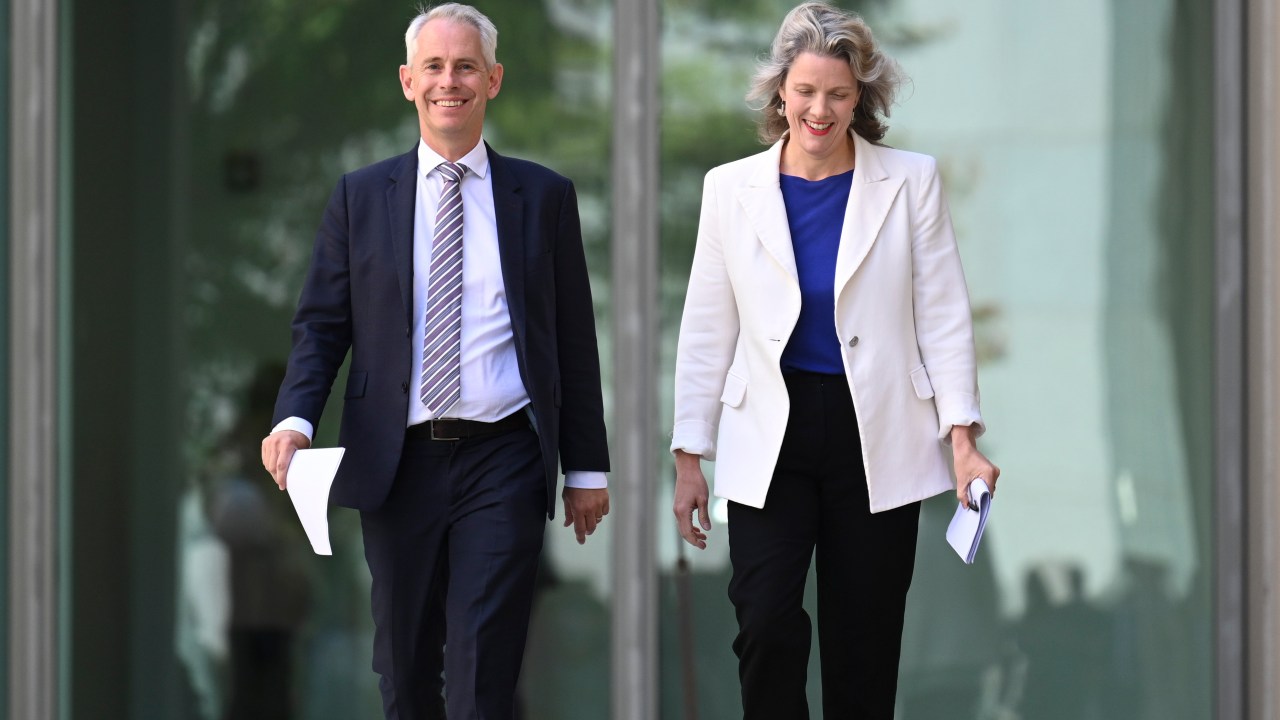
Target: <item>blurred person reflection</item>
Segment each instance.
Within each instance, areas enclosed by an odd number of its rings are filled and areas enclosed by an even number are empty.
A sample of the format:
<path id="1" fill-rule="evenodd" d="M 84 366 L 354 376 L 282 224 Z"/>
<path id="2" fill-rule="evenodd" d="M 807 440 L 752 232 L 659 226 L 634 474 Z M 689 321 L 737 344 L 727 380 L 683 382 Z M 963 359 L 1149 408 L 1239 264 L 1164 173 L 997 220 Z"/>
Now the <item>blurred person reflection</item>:
<path id="1" fill-rule="evenodd" d="M 916 570 L 924 580 L 922 591 L 914 593 L 907 607 L 901 658 L 900 716 L 906 720 L 930 720 L 934 718 L 989 718 L 1009 703 L 1006 697 L 1016 685 L 1010 675 L 1014 656 L 1008 624 L 1001 618 L 999 589 L 989 553 L 992 531 L 988 528 L 982 552 L 974 566 L 961 563 L 945 538 L 945 529 L 955 509 L 948 502 L 926 501 L 921 504 Z M 954 608 L 964 608 L 958 615 Z"/>
<path id="2" fill-rule="evenodd" d="M 230 612 L 228 632 L 229 692 L 224 720 L 289 720 L 295 716 L 294 663 L 296 638 L 309 609 L 310 583 L 306 568 L 310 549 L 287 494 L 269 489 L 250 477 L 259 462 L 260 429 L 270 423 L 276 392 L 286 372 L 283 364 L 264 365 L 254 374 L 241 417 L 226 440 L 235 461 L 235 471 L 217 486 L 210 514 L 215 532 L 227 547 L 230 559 Z"/>
<path id="3" fill-rule="evenodd" d="M 219 720 L 223 717 L 225 674 L 227 658 L 227 632 L 230 602 L 228 584 L 229 557 L 224 543 L 215 534 L 209 517 L 207 496 L 211 490 L 202 479 L 190 483 L 183 491 L 178 506 L 178 544 L 179 572 L 176 615 L 175 652 L 184 669 L 192 710 L 200 720 Z"/>
<path id="4" fill-rule="evenodd" d="M 1018 643 L 1027 661 L 1021 708 L 1023 716 L 1032 720 L 1091 720 L 1104 718 L 1102 703 L 1109 648 L 1110 622 L 1106 613 L 1090 604 L 1085 596 L 1084 570 L 1076 566 L 1045 565 L 1028 571 L 1025 581 L 1026 610 L 1017 628 Z"/>
<path id="5" fill-rule="evenodd" d="M 821 3 L 804 3 L 787 14 L 748 96 L 761 109 L 760 136 L 769 150 L 711 170 L 706 177 L 699 228 L 677 349 L 673 443 L 677 472 L 673 512 L 684 540 L 702 549 L 711 526 L 701 459 L 717 460 L 715 494 L 729 500 L 730 594 L 740 628 L 735 643 L 745 718 L 808 718 L 805 686 L 812 629 L 801 603 L 806 576 L 816 549 L 823 712 L 827 718 L 893 718 L 906 594 L 913 572 L 921 499 L 950 490 L 964 503 L 971 480 L 983 476 L 994 491 L 999 471 L 975 446 L 982 430 L 969 299 L 935 159 L 883 146 L 886 116 L 900 80 L 898 65 L 879 50 L 867 25 L 855 15 Z M 946 459 L 949 444 L 954 462 L 954 480 Z"/>
<path id="6" fill-rule="evenodd" d="M 1171 573 L 1168 564 L 1155 559 L 1126 555 L 1122 561 L 1122 589 L 1108 613 L 1111 620 L 1107 645 L 1109 661 L 1102 672 L 1107 717 L 1166 718 L 1182 716 L 1191 701 L 1185 685 L 1170 682 L 1169 678 L 1177 676 L 1177 668 L 1186 666 L 1195 646 L 1187 641 L 1188 618 L 1171 587 Z"/>

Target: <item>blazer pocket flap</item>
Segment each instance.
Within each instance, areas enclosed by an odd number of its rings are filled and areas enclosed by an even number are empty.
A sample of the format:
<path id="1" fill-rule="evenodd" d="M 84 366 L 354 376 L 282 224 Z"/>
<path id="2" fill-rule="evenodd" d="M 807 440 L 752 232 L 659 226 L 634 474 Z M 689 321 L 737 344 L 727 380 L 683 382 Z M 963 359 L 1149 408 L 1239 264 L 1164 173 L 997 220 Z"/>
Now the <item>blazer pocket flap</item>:
<path id="1" fill-rule="evenodd" d="M 929 399 L 934 397 L 934 391 L 925 366 L 921 365 L 910 373 L 910 379 L 917 397 L 921 399 Z"/>
<path id="2" fill-rule="evenodd" d="M 740 406 L 744 398 L 747 385 L 747 381 L 739 376 L 728 372 L 721 398 L 721 402 L 730 407 L 736 407 Z"/>
<path id="3" fill-rule="evenodd" d="M 367 381 L 367 372 L 351 372 L 348 377 L 344 398 L 357 398 L 365 396 Z"/>

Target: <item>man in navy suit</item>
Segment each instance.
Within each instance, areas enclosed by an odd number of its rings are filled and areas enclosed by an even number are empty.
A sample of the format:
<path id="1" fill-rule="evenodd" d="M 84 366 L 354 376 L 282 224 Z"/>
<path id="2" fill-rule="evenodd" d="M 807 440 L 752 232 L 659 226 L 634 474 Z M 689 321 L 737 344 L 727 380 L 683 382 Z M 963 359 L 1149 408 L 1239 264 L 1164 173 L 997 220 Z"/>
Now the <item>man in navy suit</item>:
<path id="1" fill-rule="evenodd" d="M 417 108 L 421 138 L 414 150 L 345 175 L 328 201 L 293 324 L 293 347 L 275 410 L 275 427 L 262 446 L 263 463 L 282 489 L 293 451 L 308 447 L 339 367 L 350 350 L 340 439 L 347 450 L 331 491 L 334 503 L 360 510 L 365 551 L 373 582 L 374 662 L 388 720 L 514 718 L 515 688 L 522 659 L 545 520 L 553 515 L 558 462 L 565 470 L 564 518 L 582 544 L 608 512 L 608 460 L 593 312 L 574 189 L 568 180 L 537 164 L 499 156 L 481 138 L 486 105 L 500 90 L 504 68 L 496 62 L 497 31 L 487 17 L 469 6 L 449 2 L 417 16 L 406 33 L 407 63 L 399 69 L 403 93 Z"/>

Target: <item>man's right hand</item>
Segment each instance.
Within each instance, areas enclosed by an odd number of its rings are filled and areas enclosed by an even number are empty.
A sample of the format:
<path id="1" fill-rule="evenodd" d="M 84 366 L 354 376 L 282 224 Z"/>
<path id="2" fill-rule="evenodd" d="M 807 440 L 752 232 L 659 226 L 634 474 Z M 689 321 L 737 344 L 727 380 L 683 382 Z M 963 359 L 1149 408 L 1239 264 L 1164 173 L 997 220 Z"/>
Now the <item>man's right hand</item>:
<path id="1" fill-rule="evenodd" d="M 303 434 L 293 430 L 280 430 L 269 435 L 262 441 L 262 460 L 264 467 L 271 475 L 276 484 L 282 491 L 286 489 L 286 478 L 289 465 L 295 452 L 300 449 L 306 449 L 310 447 L 310 440 Z"/>
<path id="2" fill-rule="evenodd" d="M 701 470 L 701 456 L 687 453 L 682 450 L 675 450 L 676 483 L 673 507 L 677 528 L 685 541 L 701 549 L 706 547 L 706 532 L 711 529 L 708 507 L 709 495 L 707 482 Z M 693 524 L 693 514 L 696 509 L 698 517 L 698 525 Z"/>

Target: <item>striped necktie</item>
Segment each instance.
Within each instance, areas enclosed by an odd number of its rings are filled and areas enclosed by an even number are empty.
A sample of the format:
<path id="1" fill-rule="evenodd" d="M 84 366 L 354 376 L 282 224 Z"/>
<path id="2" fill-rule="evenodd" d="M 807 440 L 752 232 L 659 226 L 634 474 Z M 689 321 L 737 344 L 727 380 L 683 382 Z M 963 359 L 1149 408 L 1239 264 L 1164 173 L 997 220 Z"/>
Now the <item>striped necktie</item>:
<path id="1" fill-rule="evenodd" d="M 463 206 L 460 184 L 467 168 L 460 164 L 445 162 L 437 168 L 444 177 L 444 187 L 439 203 L 436 218 L 426 308 L 425 333 L 420 398 L 434 417 L 440 418 L 460 400 L 460 361 L 462 310 L 463 230 Z"/>

